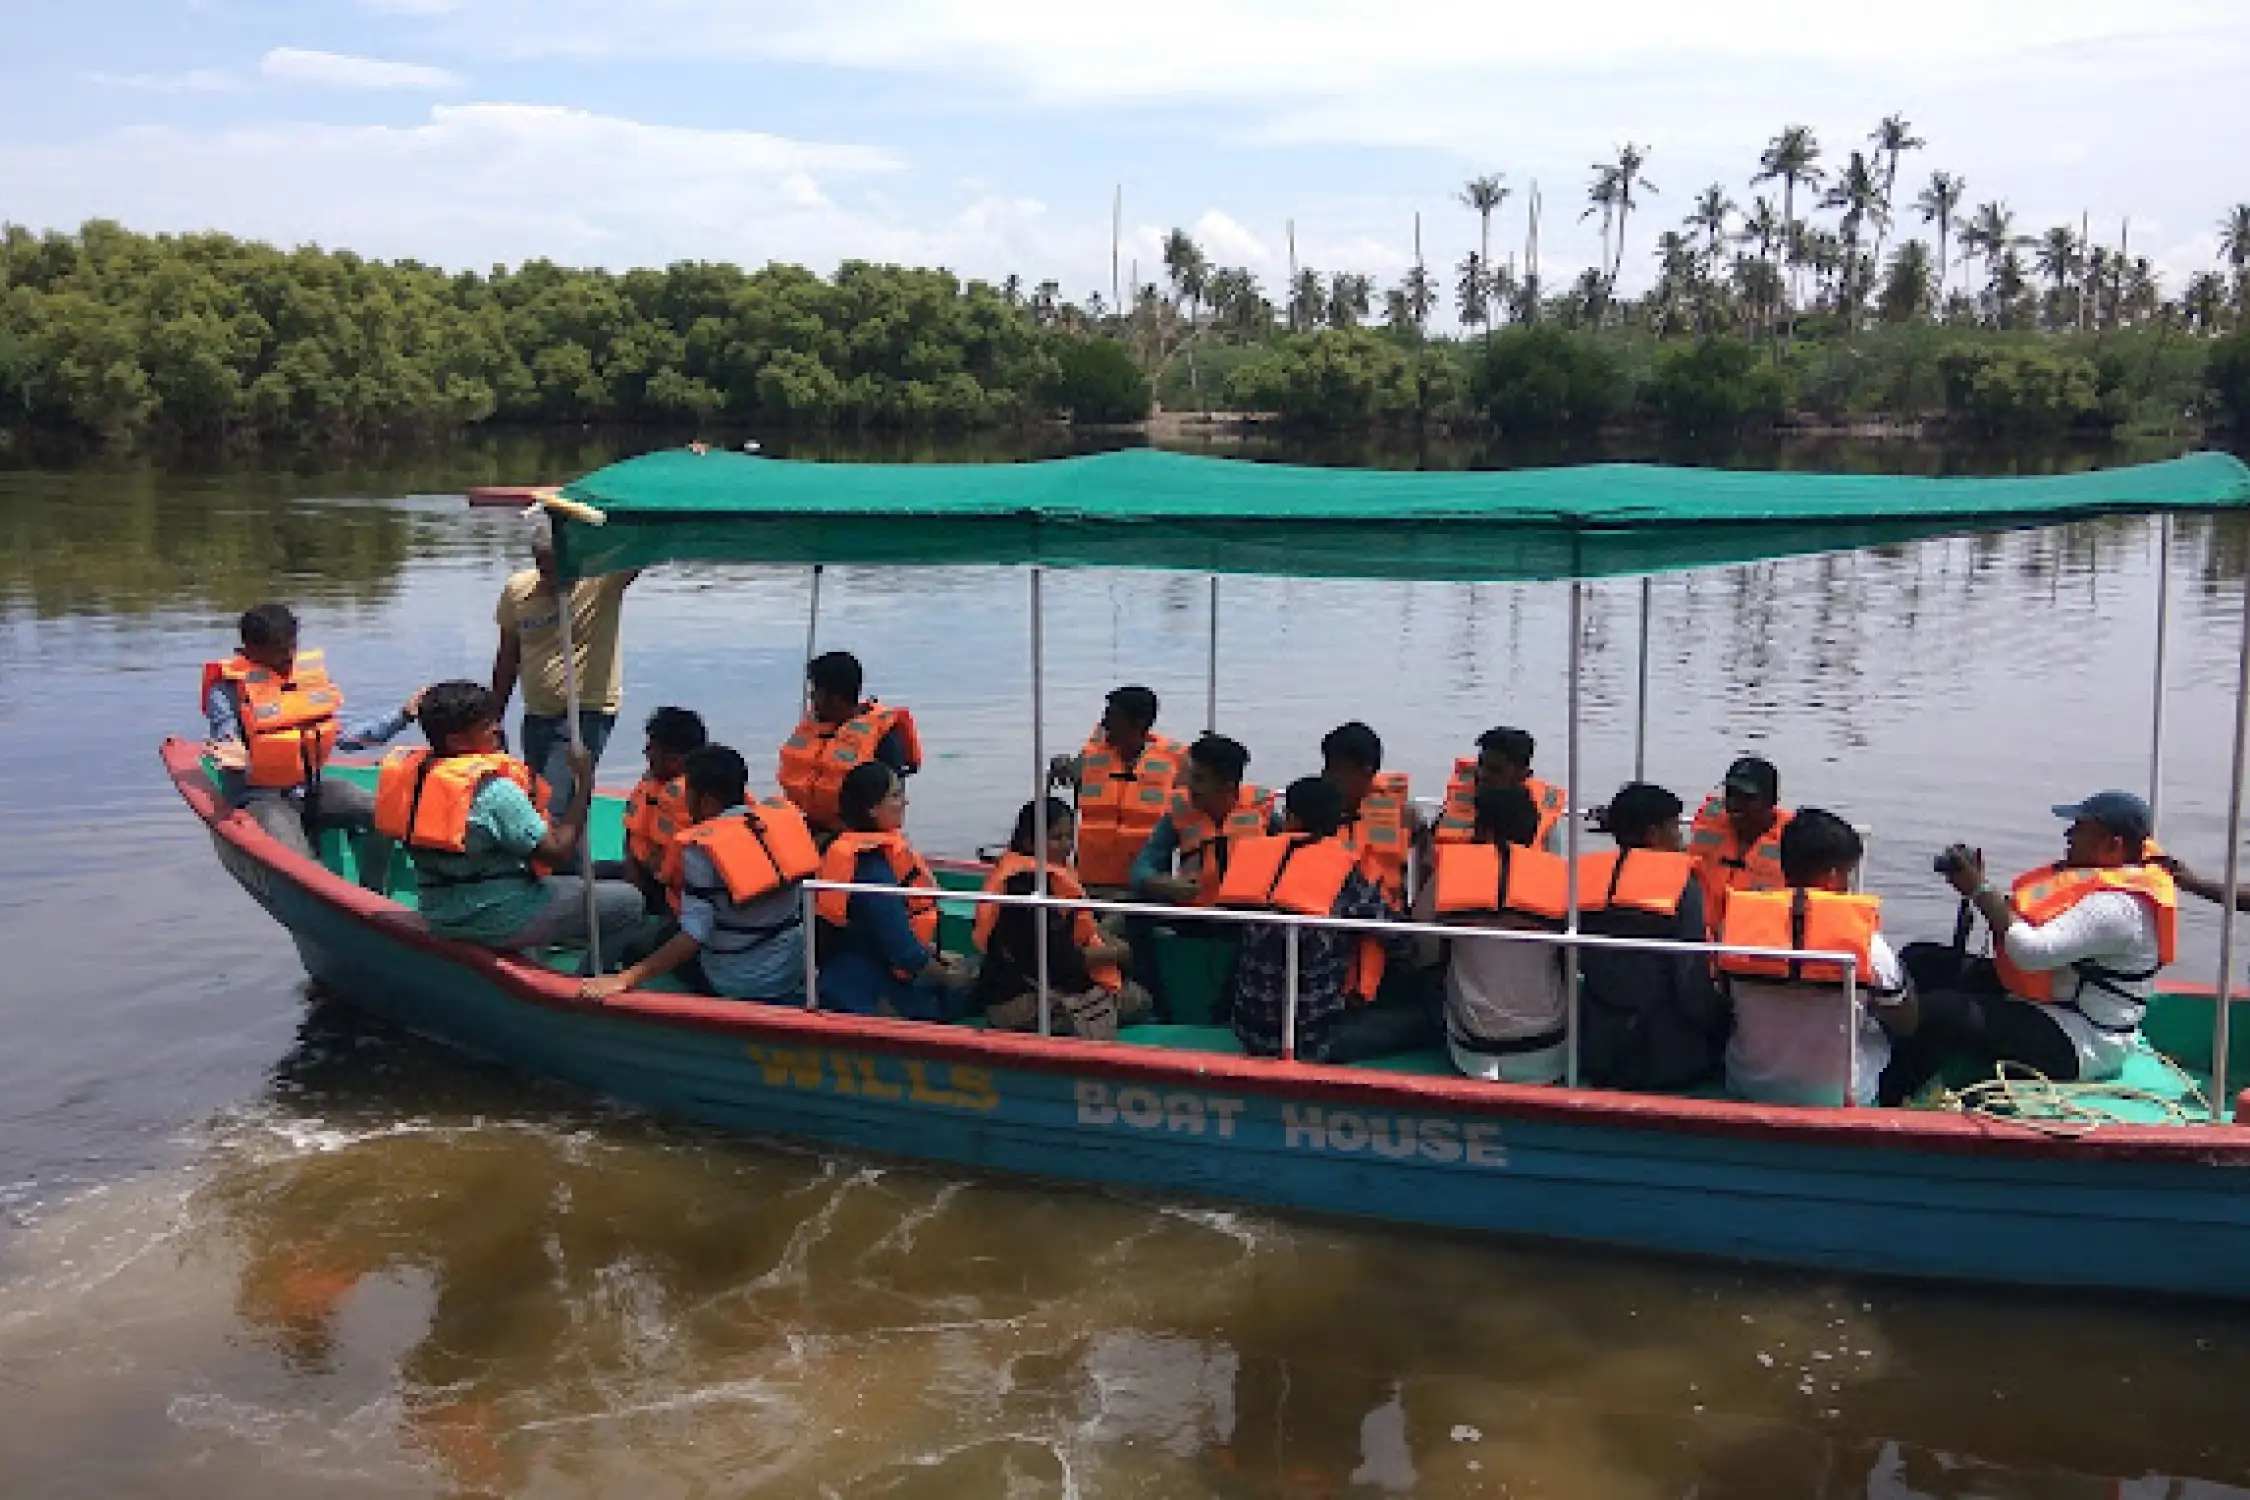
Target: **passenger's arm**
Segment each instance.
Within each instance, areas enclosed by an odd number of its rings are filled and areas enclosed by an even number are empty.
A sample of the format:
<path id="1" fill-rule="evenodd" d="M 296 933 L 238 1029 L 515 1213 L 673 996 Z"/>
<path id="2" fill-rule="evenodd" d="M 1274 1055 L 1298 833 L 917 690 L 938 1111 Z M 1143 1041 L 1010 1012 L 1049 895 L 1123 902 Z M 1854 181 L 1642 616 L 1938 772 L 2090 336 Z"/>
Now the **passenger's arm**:
<path id="1" fill-rule="evenodd" d="M 602 1001 L 675 971 L 696 955 L 702 946 L 699 940 L 690 934 L 683 922 L 683 927 L 652 954 L 616 974 L 585 978 L 580 984 L 580 998 L 589 1001 Z"/>
<path id="2" fill-rule="evenodd" d="M 569 807 L 556 819 L 550 822 L 545 835 L 530 853 L 530 858 L 558 867 L 568 865 L 576 859 L 583 836 L 593 791 L 593 757 L 584 747 L 572 746 L 567 752 L 572 778 L 572 795 Z"/>
<path id="3" fill-rule="evenodd" d="M 881 959 L 895 972 L 919 976 L 939 977 L 930 971 L 941 967 L 939 950 L 923 944 L 913 931 L 905 895 L 856 892 L 849 897 L 848 919 L 861 925 Z M 863 855 L 854 872 L 854 884 L 890 884 L 893 879 L 888 862 L 879 854 Z"/>
<path id="4" fill-rule="evenodd" d="M 2180 860 L 2171 856 L 2160 856 L 2151 861 L 2170 872 L 2181 889 L 2214 904 L 2224 905 L 2226 898 L 2224 883 L 2200 875 Z M 2236 899 L 2236 910 L 2250 912 L 2250 880 L 2239 884 Z"/>
<path id="5" fill-rule="evenodd" d="M 1135 894 L 1157 901 L 1180 903 L 1192 902 L 1199 890 L 1199 883 L 1191 877 L 1172 875 L 1172 865 L 1179 848 L 1178 834 L 1167 811 L 1159 820 L 1130 869 L 1129 882 Z"/>
<path id="6" fill-rule="evenodd" d="M 342 729 L 338 738 L 338 747 L 349 750 L 358 750 L 384 744 L 397 737 L 416 717 L 424 689 L 418 687 L 401 706 L 380 716 Z"/>

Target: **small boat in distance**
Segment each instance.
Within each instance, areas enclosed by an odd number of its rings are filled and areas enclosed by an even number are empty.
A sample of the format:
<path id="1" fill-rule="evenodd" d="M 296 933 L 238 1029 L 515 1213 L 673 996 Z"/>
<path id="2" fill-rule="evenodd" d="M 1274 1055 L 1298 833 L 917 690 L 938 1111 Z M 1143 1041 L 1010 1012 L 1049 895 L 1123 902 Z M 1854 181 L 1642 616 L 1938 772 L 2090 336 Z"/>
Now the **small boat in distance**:
<path id="1" fill-rule="evenodd" d="M 197 743 L 167 741 L 164 766 L 232 876 L 289 931 L 314 979 L 367 1012 L 476 1054 L 692 1121 L 935 1162 L 1386 1221 L 1868 1274 L 2250 1298 L 2250 1128 L 2200 1109 L 2183 1086 L 2156 1073 L 2137 1081 L 2183 1102 L 2066 1132 L 1990 1115 L 1931 1110 L 1773 1107 L 1725 1099 L 1502 1084 L 1460 1077 L 1439 1052 L 1340 1066 L 1243 1056 L 1230 1031 L 1206 1023 L 1126 1028 L 1113 1043 L 880 1019 L 642 989 L 594 1006 L 578 999 L 574 955 L 502 955 L 432 937 L 413 913 L 410 870 L 395 901 L 359 889 L 340 841 L 317 862 L 292 854 L 223 803 Z M 1095 565 L 1311 575 L 1565 581 L 1577 609 L 1587 580 L 2114 514 L 2250 509 L 2250 469 L 2221 455 L 2057 478 L 1940 480 L 1605 467 L 1515 474 L 1378 474 L 1307 470 L 1139 451 L 1005 467 L 821 465 L 674 452 L 628 460 L 564 488 L 555 526 L 557 568 L 567 577 L 686 558 L 856 564 L 1001 563 L 1028 569 L 1036 644 L 1043 569 Z M 2145 1024 L 2149 1038 L 2218 1099 L 2247 1059 L 2226 1022 L 2232 915 L 2218 992 L 2167 985 Z M 1047 896 L 989 897 L 959 868 L 943 872 L 945 920 L 959 928 L 979 900 L 1062 904 Z M 597 854 L 617 846 L 619 799 L 599 800 Z M 1210 940 L 1179 938 L 1165 958 L 1191 977 Z M 1043 714 L 1035 703 L 1027 785 L 1044 784 Z M 1577 785 L 1577 630 L 1573 630 L 1569 784 Z M 1563 933 L 1519 936 L 1575 951 L 1576 918 Z"/>

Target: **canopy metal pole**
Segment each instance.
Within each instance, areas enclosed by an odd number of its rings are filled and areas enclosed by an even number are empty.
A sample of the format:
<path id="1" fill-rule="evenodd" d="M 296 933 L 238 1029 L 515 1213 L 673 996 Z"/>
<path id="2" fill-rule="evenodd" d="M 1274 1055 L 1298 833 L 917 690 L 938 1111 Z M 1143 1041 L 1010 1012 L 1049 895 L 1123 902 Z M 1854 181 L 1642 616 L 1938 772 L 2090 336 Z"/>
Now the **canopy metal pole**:
<path id="1" fill-rule="evenodd" d="M 1215 573 L 1209 580 L 1209 631 L 1207 665 L 1207 703 L 1205 733 L 1215 733 L 1217 726 L 1218 688 L 1218 644 L 1220 609 L 1220 579 Z"/>
<path id="2" fill-rule="evenodd" d="M 1857 1045 L 1858 1021 L 1858 982 L 1857 965 L 1855 960 L 1844 967 L 1844 1043 L 1846 1054 L 1844 1108 L 1856 1107 L 1859 1079 Z"/>
<path id="3" fill-rule="evenodd" d="M 804 954 L 803 953 L 804 1007 L 808 1010 L 818 1010 L 817 929 L 817 905 L 815 891 L 808 885 L 803 888 L 803 907 L 801 917 Z"/>
<path id="4" fill-rule="evenodd" d="M 1284 938 L 1285 948 L 1285 1006 L 1282 1021 L 1282 1060 L 1294 1061 L 1296 1053 L 1297 1003 L 1300 973 L 1299 926 L 1291 925 L 1285 928 Z"/>
<path id="5" fill-rule="evenodd" d="M 565 689 L 569 742 L 574 757 L 585 749 L 580 722 L 580 688 L 573 636 L 573 612 L 575 580 L 561 581 L 558 614 L 560 645 L 565 671 Z M 587 936 L 587 963 L 589 972 L 597 975 L 603 972 L 597 893 L 594 878 L 591 845 L 591 775 L 584 791 L 587 798 L 587 815 L 580 828 L 578 850 Z M 573 799 L 580 792 L 573 781 Z"/>
<path id="6" fill-rule="evenodd" d="M 2244 586 L 2244 611 L 2237 685 L 2236 718 L 2229 788 L 2222 929 L 2213 1025 L 2211 1105 L 2217 1119 L 2231 1117 L 2228 1089 L 2230 1031 L 2229 1016 L 2234 956 L 2237 906 L 2241 883 L 2240 856 L 2246 745 L 2250 745 L 2250 585 Z"/>
<path id="7" fill-rule="evenodd" d="M 1046 762 L 1043 727 L 1044 707 L 1043 656 L 1043 568 L 1031 567 L 1029 592 L 1032 702 L 1032 779 L 1035 848 L 1033 852 L 1035 892 L 1043 900 L 1049 893 L 1048 857 L 1049 831 Z M 1040 1036 L 1052 1035 L 1052 1002 L 1050 990 L 1049 916 L 1047 907 L 1039 908 L 1035 928 L 1035 950 Z"/>
<path id="8" fill-rule="evenodd" d="M 1640 582 L 1639 613 L 1639 643 L 1637 689 L 1637 710 L 1635 736 L 1634 780 L 1646 780 L 1645 757 L 1649 696 L 1649 674 L 1652 580 L 1645 576 Z"/>
<path id="9" fill-rule="evenodd" d="M 2148 799 L 2153 826 L 2160 811 L 2165 713 L 2165 686 L 2168 639 L 2171 546 L 2174 518 L 2168 513 L 2161 516 L 2157 567 L 2158 579 L 2154 655 L 2151 692 L 2151 731 Z"/>
<path id="10" fill-rule="evenodd" d="M 1568 667 L 1569 673 L 1566 727 L 1567 782 L 1564 803 L 1567 884 L 1566 933 L 1576 936 L 1580 925 L 1579 852 L 1579 821 L 1575 804 L 1580 785 L 1583 583 L 1574 578 L 1570 586 Z M 1564 951 L 1566 1013 L 1567 1085 L 1575 1089 L 1580 1083 L 1579 1034 L 1579 949 L 1572 943 Z"/>
<path id="11" fill-rule="evenodd" d="M 824 565 L 814 564 L 811 573 L 807 631 L 804 657 L 805 667 L 808 671 L 817 649 L 817 632 Z M 801 692 L 803 705 L 808 711 L 810 706 L 810 677 L 801 672 Z"/>

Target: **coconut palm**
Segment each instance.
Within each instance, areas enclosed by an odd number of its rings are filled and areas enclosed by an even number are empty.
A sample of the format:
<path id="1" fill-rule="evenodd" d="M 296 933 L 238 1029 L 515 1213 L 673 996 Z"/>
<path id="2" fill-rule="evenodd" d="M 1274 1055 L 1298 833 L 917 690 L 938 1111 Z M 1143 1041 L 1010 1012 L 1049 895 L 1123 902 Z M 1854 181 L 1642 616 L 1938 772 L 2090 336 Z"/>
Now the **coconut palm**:
<path id="1" fill-rule="evenodd" d="M 1641 173 L 1649 154 L 1648 150 L 1628 142 L 1620 148 L 1613 168 L 1617 202 L 1617 231 L 1615 256 L 1608 275 L 1609 296 L 1614 296 L 1615 281 L 1622 265 L 1627 230 L 1636 190 L 1653 196 L 1660 191 Z"/>
<path id="2" fill-rule="evenodd" d="M 1326 284 L 1322 275 L 1310 266 L 1299 269 L 1291 286 L 1290 307 L 1291 328 L 1309 331 L 1320 327 L 1327 305 Z"/>
<path id="3" fill-rule="evenodd" d="M 1328 302 L 1328 323 L 1335 328 L 1355 327 L 1370 313 L 1373 291 L 1372 277 L 1358 273 L 1336 273 L 1331 279 Z"/>
<path id="4" fill-rule="evenodd" d="M 2220 247 L 2222 255 L 2233 274 L 2236 321 L 2239 326 L 2250 324 L 2250 203 L 2240 203 L 2231 208 L 2220 223 Z"/>
<path id="5" fill-rule="evenodd" d="M 1774 138 L 1760 157 L 1760 172 L 1752 178 L 1752 185 L 1780 179 L 1784 185 L 1782 242 L 1794 261 L 1794 252 L 1799 239 L 1794 209 L 1794 198 L 1799 185 L 1816 186 L 1825 174 L 1819 166 L 1820 148 L 1811 128 L 1799 125 L 1789 125 Z M 1789 330 L 1793 333 L 1794 318 L 1792 307 Z"/>
<path id="6" fill-rule="evenodd" d="M 1505 185 L 1505 174 L 1492 173 L 1475 177 L 1466 182 L 1457 196 L 1458 201 L 1478 214 L 1480 222 L 1479 263 L 1487 267 L 1491 266 L 1490 226 L 1493 215 L 1512 193 Z M 1488 305 L 1480 309 L 1479 322 L 1489 322 L 1490 314 Z"/>
<path id="7" fill-rule="evenodd" d="M 1184 301 L 1188 306 L 1192 323 L 1195 309 L 1201 300 L 1209 270 L 1207 259 L 1185 231 L 1175 228 L 1165 238 L 1161 252 L 1165 272 L 1173 288 L 1175 313 Z"/>
<path id="8" fill-rule="evenodd" d="M 1488 322 L 1491 279 L 1484 260 L 1478 252 L 1470 251 L 1459 264 L 1455 292 L 1459 321 L 1466 327 L 1480 326 Z"/>
<path id="9" fill-rule="evenodd" d="M 1876 156 L 1882 160 L 1882 200 L 1885 211 L 1874 252 L 1875 264 L 1881 264 L 1888 229 L 1895 213 L 1895 196 L 1900 160 L 1904 153 L 1924 148 L 1926 141 L 1913 135 L 1911 126 L 1902 115 L 1893 114 L 1884 118 L 1870 137 Z"/>
<path id="10" fill-rule="evenodd" d="M 1588 188 L 1589 207 L 1581 214 L 1581 222 L 1599 212 L 1602 217 L 1602 244 L 1598 274 L 1605 282 L 1608 277 L 1611 238 L 1615 223 L 1620 187 L 1615 166 L 1596 164 L 1594 177 Z"/>
<path id="11" fill-rule="evenodd" d="M 1823 200 L 1823 206 L 1840 210 L 1838 237 L 1840 241 L 1838 303 L 1846 318 L 1847 330 L 1856 327 L 1863 294 L 1860 284 L 1861 240 L 1870 224 L 1880 233 L 1887 220 L 1880 168 L 1862 152 L 1854 151 Z"/>
<path id="12" fill-rule="evenodd" d="M 2189 323 L 2196 331 L 2208 334 L 2217 332 L 2223 322 L 2227 303 L 2227 290 L 2225 280 L 2215 272 L 2202 272 L 2193 277 L 2182 294 L 2181 309 Z"/>
<path id="13" fill-rule="evenodd" d="M 2067 224 L 2050 227 L 2034 244 L 2034 261 L 2038 271 L 2050 284 L 2048 319 L 2050 326 L 2058 326 L 2065 321 L 2065 297 L 2083 271 L 2084 249 L 2077 230 Z"/>
<path id="14" fill-rule="evenodd" d="M 1938 231 L 1936 265 L 1939 295 L 1941 300 L 1948 280 L 1952 234 L 1955 219 L 1965 198 L 1966 184 L 1964 180 L 1948 172 L 1936 171 L 1917 199 L 1916 206 L 1925 224 L 1936 224 Z"/>
<path id="15" fill-rule="evenodd" d="M 1738 243 L 1757 246 L 1759 263 L 1767 273 L 1757 280 L 1758 295 L 1754 303 L 1761 319 L 1769 323 L 1780 298 L 1780 282 L 1775 251 L 1783 236 L 1783 220 L 1770 197 L 1758 194 L 1746 212 Z"/>
<path id="16" fill-rule="evenodd" d="M 1997 293 L 2000 258 L 2021 249 L 2025 242 L 2016 232 L 2014 215 L 2003 200 L 1982 204 L 1970 219 L 1958 228 L 1964 264 L 1972 257 L 1980 257 L 1985 261 L 1988 293 Z M 2020 255 L 2016 260 L 2017 280 L 2022 280 Z"/>
<path id="17" fill-rule="evenodd" d="M 1729 225 L 1738 208 L 1727 194 L 1723 185 L 1714 183 L 1699 193 L 1685 222 L 1686 227 L 1703 235 L 1704 243 L 1701 253 L 1707 275 L 1715 272 L 1722 242 L 1727 238 Z"/>

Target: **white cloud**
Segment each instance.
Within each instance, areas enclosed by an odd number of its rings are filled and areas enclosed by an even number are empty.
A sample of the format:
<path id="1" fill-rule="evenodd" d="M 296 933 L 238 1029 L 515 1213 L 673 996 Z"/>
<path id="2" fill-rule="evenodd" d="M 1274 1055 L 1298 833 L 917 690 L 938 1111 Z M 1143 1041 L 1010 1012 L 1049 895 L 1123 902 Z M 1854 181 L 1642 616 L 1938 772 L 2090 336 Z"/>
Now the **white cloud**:
<path id="1" fill-rule="evenodd" d="M 259 73 L 270 79 L 329 88 L 381 90 L 395 89 L 434 90 L 457 88 L 464 82 L 457 74 L 439 68 L 315 50 L 284 47 L 269 50 L 259 62 Z"/>
<path id="2" fill-rule="evenodd" d="M 753 266 L 778 258 L 826 269 L 845 257 L 946 265 L 987 278 L 1106 261 L 1106 225 L 1057 232 L 1037 199 L 988 195 L 917 217 L 872 202 L 870 189 L 903 169 L 895 156 L 867 146 L 810 142 L 745 131 L 682 129 L 546 105 L 475 104 L 433 107 L 426 122 L 412 126 L 288 124 L 199 133 L 173 128 L 132 128 L 68 146 L 0 147 L 0 197 L 24 223 L 64 227 L 98 215 L 150 230 L 218 229 L 284 244 L 315 242 L 462 268 L 537 257 L 618 267 L 690 258 L 726 259 Z"/>
<path id="3" fill-rule="evenodd" d="M 220 69 L 201 68 L 170 74 L 89 72 L 81 75 L 85 81 L 101 86 L 160 93 L 222 93 L 234 91 L 241 86 L 232 74 Z"/>
<path id="4" fill-rule="evenodd" d="M 1244 264 L 1255 267 L 1265 265 L 1272 259 L 1272 252 L 1260 238 L 1222 211 L 1212 207 L 1194 223 L 1191 233 L 1208 258 L 1217 264 Z"/>

